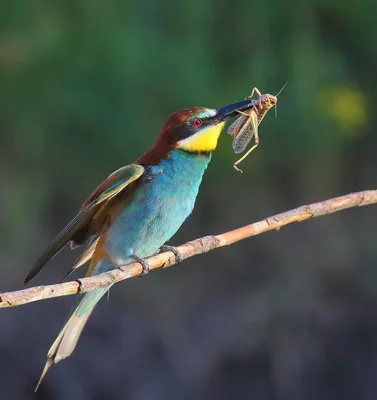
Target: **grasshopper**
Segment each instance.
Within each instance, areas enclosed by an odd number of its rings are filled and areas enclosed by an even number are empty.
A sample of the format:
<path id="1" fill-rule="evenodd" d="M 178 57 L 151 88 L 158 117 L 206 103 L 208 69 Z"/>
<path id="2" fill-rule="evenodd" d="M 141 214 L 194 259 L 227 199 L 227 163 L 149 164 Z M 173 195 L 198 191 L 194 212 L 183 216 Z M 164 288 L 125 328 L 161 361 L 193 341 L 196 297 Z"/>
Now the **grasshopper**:
<path id="1" fill-rule="evenodd" d="M 285 87 L 285 84 L 277 95 L 265 94 L 262 95 L 260 91 L 255 87 L 253 89 L 250 96 L 247 97 L 251 99 L 253 98 L 255 92 L 259 97 L 255 100 L 251 100 L 253 106 L 246 112 L 238 111 L 241 115 L 236 121 L 232 123 L 228 130 L 228 132 L 233 138 L 232 146 L 235 153 L 238 154 L 244 151 L 246 147 L 254 135 L 254 145 L 238 160 L 232 165 L 237 171 L 242 173 L 242 170 L 236 166 L 247 157 L 259 144 L 258 126 L 261 122 L 269 110 L 277 104 L 277 97 Z"/>

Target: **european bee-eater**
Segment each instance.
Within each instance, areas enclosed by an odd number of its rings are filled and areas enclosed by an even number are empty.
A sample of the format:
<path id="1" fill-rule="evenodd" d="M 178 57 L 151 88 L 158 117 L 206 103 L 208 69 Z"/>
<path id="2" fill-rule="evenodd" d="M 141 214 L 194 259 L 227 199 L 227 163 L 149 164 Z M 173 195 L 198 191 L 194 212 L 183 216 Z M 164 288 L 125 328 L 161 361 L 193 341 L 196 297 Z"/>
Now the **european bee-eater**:
<path id="1" fill-rule="evenodd" d="M 133 163 L 114 172 L 98 186 L 84 203 L 79 212 L 73 219 L 57 236 L 36 262 L 25 281 L 27 283 L 39 273 L 46 263 L 54 256 L 70 241 L 72 248 L 89 241 L 89 245 L 75 266 L 80 265 L 91 259 L 87 275 L 95 275 L 128 263 L 134 258 L 141 260 L 157 252 L 176 232 L 192 211 L 203 175 L 211 158 L 211 154 L 216 148 L 219 136 L 226 120 L 239 115 L 238 111 L 248 111 L 254 104 L 248 99 L 224 107 L 217 110 L 197 107 L 181 110 L 170 115 L 161 130 L 156 144 Z M 78 296 L 78 301 L 65 324 L 49 350 L 46 364 L 38 384 L 40 384 L 50 366 L 66 358 L 71 354 L 86 323 L 97 303 L 110 287 L 105 287 Z"/>

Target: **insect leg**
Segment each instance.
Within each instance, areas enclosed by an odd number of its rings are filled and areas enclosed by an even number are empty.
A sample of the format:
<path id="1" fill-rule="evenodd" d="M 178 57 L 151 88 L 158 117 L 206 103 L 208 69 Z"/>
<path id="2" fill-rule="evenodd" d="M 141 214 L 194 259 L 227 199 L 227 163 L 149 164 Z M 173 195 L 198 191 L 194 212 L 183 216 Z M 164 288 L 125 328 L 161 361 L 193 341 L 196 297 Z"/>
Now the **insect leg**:
<path id="1" fill-rule="evenodd" d="M 239 168 L 236 166 L 240 163 L 259 145 L 259 139 L 258 132 L 257 129 L 254 133 L 254 145 L 238 160 L 233 164 L 233 166 L 238 172 L 243 173 L 243 171 Z"/>
<path id="2" fill-rule="evenodd" d="M 246 113 L 238 110 L 236 110 L 237 112 L 244 116 L 249 118 L 249 114 Z"/>
<path id="3" fill-rule="evenodd" d="M 252 90 L 251 94 L 250 94 L 249 98 L 252 98 L 254 95 L 255 92 L 259 97 L 262 95 L 258 88 L 254 87 Z"/>

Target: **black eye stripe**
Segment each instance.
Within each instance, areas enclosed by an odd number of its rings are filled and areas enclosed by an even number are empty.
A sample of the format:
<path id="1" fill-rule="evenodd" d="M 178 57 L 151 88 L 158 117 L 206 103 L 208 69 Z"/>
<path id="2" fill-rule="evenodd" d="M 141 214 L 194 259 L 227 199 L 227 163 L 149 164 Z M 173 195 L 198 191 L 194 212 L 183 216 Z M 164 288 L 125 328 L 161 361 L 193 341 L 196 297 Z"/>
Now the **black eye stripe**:
<path id="1" fill-rule="evenodd" d="M 171 139 L 175 142 L 177 142 L 188 138 L 208 126 L 213 122 L 213 117 L 210 116 L 206 117 L 192 117 L 188 119 L 184 124 L 174 129 L 174 130 L 171 134 Z M 195 126 L 194 121 L 197 120 L 201 121 L 200 125 Z"/>
<path id="2" fill-rule="evenodd" d="M 183 125 L 175 129 L 172 135 L 173 140 L 178 142 L 179 141 L 185 139 L 189 137 L 195 133 L 195 129 L 192 126 L 188 125 Z"/>

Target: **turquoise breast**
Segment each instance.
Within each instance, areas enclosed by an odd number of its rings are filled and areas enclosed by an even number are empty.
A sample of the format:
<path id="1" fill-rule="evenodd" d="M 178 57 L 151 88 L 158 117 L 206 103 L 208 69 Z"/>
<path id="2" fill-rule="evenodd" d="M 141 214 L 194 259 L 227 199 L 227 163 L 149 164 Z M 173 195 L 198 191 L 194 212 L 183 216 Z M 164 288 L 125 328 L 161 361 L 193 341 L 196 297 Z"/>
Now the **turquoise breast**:
<path id="1" fill-rule="evenodd" d="M 154 253 L 173 236 L 193 210 L 201 181 L 211 157 L 209 154 L 201 155 L 189 153 L 178 149 L 169 152 L 168 158 L 163 159 L 158 166 L 147 166 L 143 180 L 137 189 L 132 201 L 123 212 L 117 216 L 108 232 L 106 246 L 109 257 L 115 265 L 120 265 L 130 261 L 130 255 L 135 254 L 141 257 L 148 257 Z"/>

